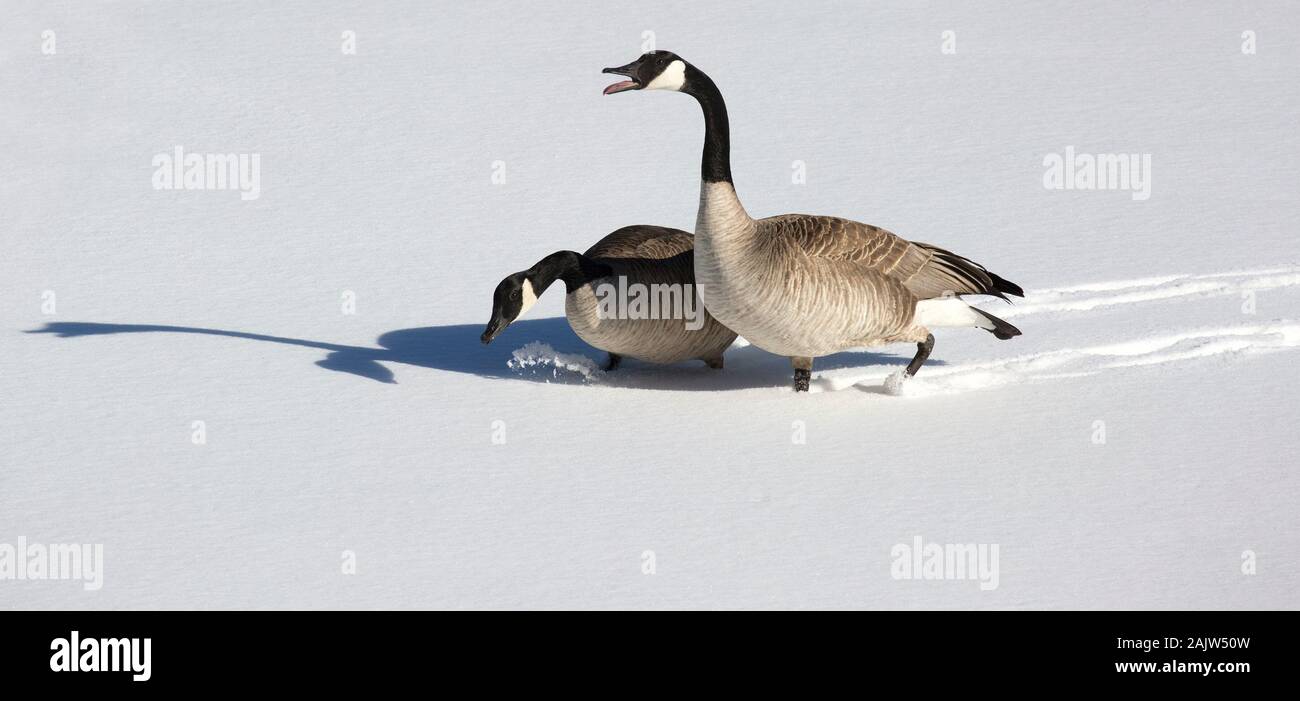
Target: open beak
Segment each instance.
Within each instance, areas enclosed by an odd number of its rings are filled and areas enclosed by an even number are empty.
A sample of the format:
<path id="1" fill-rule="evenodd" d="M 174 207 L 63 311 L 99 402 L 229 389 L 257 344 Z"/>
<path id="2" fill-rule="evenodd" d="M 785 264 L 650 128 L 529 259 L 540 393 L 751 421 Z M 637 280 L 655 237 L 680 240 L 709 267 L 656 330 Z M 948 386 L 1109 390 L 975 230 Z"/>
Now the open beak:
<path id="1" fill-rule="evenodd" d="M 488 324 L 480 339 L 483 344 L 488 344 L 498 336 L 509 324 L 503 319 L 499 317 L 494 317 Z"/>
<path id="2" fill-rule="evenodd" d="M 643 86 L 636 80 L 635 75 L 640 59 L 624 66 L 604 68 L 602 72 L 605 73 L 619 75 L 628 77 L 630 80 L 621 81 L 608 86 L 604 89 L 603 94 L 608 95 L 624 91 L 641 89 Z"/>

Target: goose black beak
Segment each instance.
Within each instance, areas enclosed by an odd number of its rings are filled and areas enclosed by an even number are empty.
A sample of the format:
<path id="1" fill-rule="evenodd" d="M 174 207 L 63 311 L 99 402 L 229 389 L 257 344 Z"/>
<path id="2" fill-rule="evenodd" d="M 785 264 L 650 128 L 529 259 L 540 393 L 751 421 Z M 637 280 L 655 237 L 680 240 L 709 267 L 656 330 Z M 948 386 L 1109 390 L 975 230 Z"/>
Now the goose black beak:
<path id="1" fill-rule="evenodd" d="M 491 343 L 508 325 L 503 319 L 494 318 L 487 326 L 480 338 L 481 342 L 486 345 Z"/>
<path id="2" fill-rule="evenodd" d="M 603 73 L 627 76 L 630 80 L 623 81 L 610 85 L 604 89 L 603 94 L 608 95 L 630 90 L 637 90 L 643 87 L 635 76 L 640 60 L 641 59 L 620 67 L 608 67 L 603 69 Z"/>

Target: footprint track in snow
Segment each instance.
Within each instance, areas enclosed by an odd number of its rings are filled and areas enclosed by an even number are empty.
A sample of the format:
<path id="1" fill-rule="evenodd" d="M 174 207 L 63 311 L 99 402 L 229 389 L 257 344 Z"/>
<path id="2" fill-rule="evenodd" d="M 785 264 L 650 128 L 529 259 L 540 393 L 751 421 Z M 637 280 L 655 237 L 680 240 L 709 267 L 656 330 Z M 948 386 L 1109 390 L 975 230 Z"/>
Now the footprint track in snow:
<path id="1" fill-rule="evenodd" d="M 1231 354 L 1249 355 L 1300 348 L 1300 323 L 1278 319 L 1268 323 L 1175 331 L 1161 330 L 1145 336 L 1071 348 L 1061 348 L 995 360 L 926 369 L 916 377 L 901 382 L 886 372 L 822 378 L 823 392 L 853 387 L 883 394 L 922 396 L 954 393 L 1020 383 L 1087 377 L 1114 370 L 1165 365 Z M 1011 307 L 998 307 L 994 313 L 1005 318 L 1077 313 L 1172 301 L 1187 301 L 1296 287 L 1300 287 L 1300 266 L 1282 266 L 1263 269 L 1202 274 L 1179 274 L 1092 283 L 1028 291 L 1024 302 Z"/>
<path id="2" fill-rule="evenodd" d="M 893 368 L 877 369 L 869 373 L 849 373 L 819 378 L 813 389 L 819 391 L 836 391 L 853 387 L 877 393 L 916 397 L 952 394 L 1007 385 L 1093 376 L 1111 371 L 1173 364 L 1231 354 L 1247 355 L 1277 352 L 1300 347 L 1300 323 L 1284 321 L 1169 333 L 1123 341 L 1046 351 L 993 360 L 923 369 L 917 376 L 902 382 L 890 381 Z"/>
<path id="3" fill-rule="evenodd" d="M 1290 266 L 1258 270 L 1191 275 L 1172 275 L 1096 283 L 1028 291 L 1024 300 L 1011 307 L 996 307 L 989 305 L 988 310 L 1005 319 L 1018 318 L 1036 314 L 1077 312 L 1167 300 L 1215 297 L 1300 286 L 1300 267 Z"/>

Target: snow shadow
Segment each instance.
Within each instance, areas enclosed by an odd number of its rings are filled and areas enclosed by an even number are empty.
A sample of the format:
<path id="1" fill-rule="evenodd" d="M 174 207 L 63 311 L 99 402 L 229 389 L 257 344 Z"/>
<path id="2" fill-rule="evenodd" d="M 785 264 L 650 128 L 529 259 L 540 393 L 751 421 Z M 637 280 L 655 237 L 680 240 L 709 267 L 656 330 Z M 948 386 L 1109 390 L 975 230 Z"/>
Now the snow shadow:
<path id="1" fill-rule="evenodd" d="M 627 359 L 615 372 L 596 371 L 590 377 L 546 367 L 519 367 L 515 351 L 527 345 L 541 342 L 559 353 L 586 356 L 602 366 L 606 355 L 577 338 L 564 317 L 517 320 L 490 345 L 480 343 L 483 324 L 463 324 L 400 329 L 381 334 L 375 347 L 354 346 L 242 331 L 157 324 L 123 324 L 84 322 L 53 322 L 25 333 L 54 335 L 61 338 L 130 334 L 196 334 L 315 349 L 326 354 L 315 363 L 322 368 L 385 383 L 396 383 L 395 373 L 387 364 L 400 364 L 443 371 L 469 374 L 492 379 L 682 391 L 702 391 L 789 386 L 792 374 L 788 360 L 749 346 L 734 346 L 724 354 L 725 369 L 713 371 L 697 360 L 664 366 Z M 818 359 L 814 371 L 876 364 L 905 365 L 910 359 L 911 346 L 898 346 L 906 355 L 870 352 L 844 352 Z M 926 365 L 943 365 L 942 361 L 932 358 Z"/>

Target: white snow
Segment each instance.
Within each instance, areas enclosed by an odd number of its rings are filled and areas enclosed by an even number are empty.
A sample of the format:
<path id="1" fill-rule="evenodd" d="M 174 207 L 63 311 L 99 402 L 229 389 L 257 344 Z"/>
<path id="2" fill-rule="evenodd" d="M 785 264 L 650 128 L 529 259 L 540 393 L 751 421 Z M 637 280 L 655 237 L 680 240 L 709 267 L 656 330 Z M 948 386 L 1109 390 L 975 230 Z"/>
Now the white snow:
<path id="1" fill-rule="evenodd" d="M 893 372 L 887 376 L 882 384 L 882 388 L 885 393 L 892 396 L 901 396 L 909 392 L 907 382 L 909 378 L 905 370 L 901 369 Z"/>
<path id="2" fill-rule="evenodd" d="M 1115 281 L 1057 289 L 1035 291 L 1027 295 L 1026 302 L 1011 309 L 998 310 L 1001 317 L 1012 318 L 1052 311 L 1086 311 L 1098 308 L 1182 297 L 1241 296 L 1245 292 L 1265 291 L 1300 286 L 1300 269 L 1295 267 L 1267 271 L 1214 273 L 1201 275 L 1177 275 L 1129 281 Z M 1093 295 L 1099 291 L 1112 294 Z"/>
<path id="3" fill-rule="evenodd" d="M 1295 393 L 1300 375 L 1300 146 L 1294 123 L 1300 107 L 1300 11 L 1294 3 L 809 3 L 773 8 L 670 2 L 611 8 L 602 3 L 300 3 L 9 3 L 0 35 L 0 503 L 0 542 L 103 544 L 103 587 L 87 592 L 79 581 L 0 581 L 0 608 L 1296 608 L 1300 601 L 1300 444 Z M 559 284 L 489 346 L 479 343 L 498 281 L 558 249 L 582 250 L 616 227 L 644 222 L 690 229 L 695 221 L 702 119 L 689 97 L 663 92 L 604 95 L 601 68 L 633 60 L 646 33 L 714 77 L 729 102 L 736 186 L 751 215 L 808 212 L 850 217 L 964 254 L 1029 290 L 1025 300 L 977 302 L 1025 332 L 1006 342 L 978 329 L 944 329 L 920 374 L 885 391 L 915 350 L 907 343 L 818 359 L 810 393 L 794 394 L 790 363 L 738 340 L 719 371 L 694 361 L 665 368 L 628 360 L 614 372 L 566 326 Z M 1042 159 L 1069 146 L 1083 153 L 1151 153 L 1151 199 L 1135 202 L 1126 191 L 1045 190 Z M 998 586 L 891 578 L 891 547 L 923 541 L 999 545 Z M 260 193 L 153 189 L 151 159 L 181 146 L 187 154 L 260 154 Z M 1244 30 L 1258 32 L 1257 54 L 1241 53 Z M 957 54 L 940 53 L 943 31 L 955 31 Z M 57 36 L 57 54 L 41 53 L 45 31 Z M 346 31 L 355 32 L 357 55 L 340 51 Z"/>
<path id="4" fill-rule="evenodd" d="M 584 381 L 589 381 L 603 372 L 593 359 L 577 353 L 559 353 L 548 344 L 534 341 L 514 351 L 511 359 L 506 365 L 521 375 L 537 376 L 546 374 L 548 367 L 551 377 L 559 379 L 562 372 L 565 377 L 575 376 Z"/>

